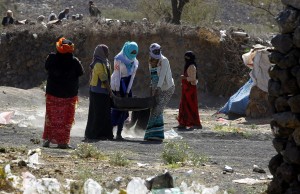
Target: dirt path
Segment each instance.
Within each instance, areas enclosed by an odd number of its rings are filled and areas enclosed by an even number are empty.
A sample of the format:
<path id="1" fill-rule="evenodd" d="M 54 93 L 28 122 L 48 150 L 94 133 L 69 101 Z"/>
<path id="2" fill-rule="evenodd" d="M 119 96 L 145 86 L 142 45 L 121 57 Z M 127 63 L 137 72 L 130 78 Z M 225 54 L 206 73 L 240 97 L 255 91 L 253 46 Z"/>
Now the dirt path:
<path id="1" fill-rule="evenodd" d="M 120 151 L 128 153 L 127 157 L 133 162 L 130 168 L 115 168 L 101 171 L 105 173 L 111 174 L 110 178 L 121 176 L 129 177 L 134 176 L 146 177 L 160 173 L 165 169 L 169 169 L 176 177 L 186 177 L 187 170 L 193 170 L 193 174 L 188 179 L 198 181 L 206 185 L 218 185 L 223 190 L 230 190 L 234 193 L 258 193 L 266 188 L 266 185 L 257 185 L 253 186 L 241 185 L 232 182 L 232 180 L 243 178 L 265 178 L 270 174 L 267 167 L 270 158 L 276 154 L 272 146 L 270 130 L 269 129 L 269 119 L 252 120 L 248 120 L 241 118 L 223 123 L 216 121 L 216 117 L 211 116 L 217 109 L 201 109 L 201 119 L 205 129 L 190 131 L 175 131 L 182 137 L 182 141 L 186 141 L 196 153 L 209 157 L 209 160 L 205 166 L 201 167 L 197 167 L 189 166 L 175 169 L 165 166 L 161 158 L 161 153 L 165 144 L 150 143 L 142 141 L 143 132 L 135 133 L 131 131 L 125 131 L 128 136 L 134 137 L 122 142 L 116 141 L 100 141 L 93 143 L 94 146 L 106 152 L 115 152 Z M 44 95 L 42 90 L 38 89 L 34 89 L 27 91 L 12 88 L 0 87 L 0 113 L 6 111 L 15 110 L 16 114 L 13 118 L 14 124 L 0 126 L 0 142 L 1 146 L 25 146 L 29 149 L 33 148 L 40 147 L 40 144 L 34 144 L 31 140 L 41 139 L 43 121 L 44 121 Z M 76 123 L 72 130 L 71 145 L 75 146 L 81 143 L 86 122 L 87 115 L 88 99 L 82 96 L 76 115 Z M 70 152 L 56 149 L 41 149 L 45 156 L 44 160 L 47 161 L 46 156 L 50 156 L 69 159 Z M 170 129 L 177 124 L 175 118 L 178 110 L 170 108 L 165 112 L 166 130 Z M 257 165 L 263 168 L 268 173 L 264 174 L 252 173 L 253 165 Z M 137 169 L 136 162 L 145 163 L 149 163 L 151 167 L 144 169 Z M 234 173 L 223 174 L 223 169 L 226 164 L 234 169 Z M 228 129 L 235 129 L 227 133 Z M 63 173 L 67 176 L 68 172 Z M 75 162 L 75 166 L 79 164 Z M 60 168 L 58 164 L 56 168 Z"/>

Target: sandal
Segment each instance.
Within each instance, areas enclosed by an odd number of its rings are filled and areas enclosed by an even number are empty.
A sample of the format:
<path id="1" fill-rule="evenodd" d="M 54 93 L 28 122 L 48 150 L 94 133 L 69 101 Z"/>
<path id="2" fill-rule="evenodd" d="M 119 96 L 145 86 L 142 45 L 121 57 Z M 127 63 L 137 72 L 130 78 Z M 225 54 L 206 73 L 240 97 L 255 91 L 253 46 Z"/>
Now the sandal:
<path id="1" fill-rule="evenodd" d="M 50 140 L 44 140 L 42 146 L 45 147 L 49 148 L 50 146 Z"/>

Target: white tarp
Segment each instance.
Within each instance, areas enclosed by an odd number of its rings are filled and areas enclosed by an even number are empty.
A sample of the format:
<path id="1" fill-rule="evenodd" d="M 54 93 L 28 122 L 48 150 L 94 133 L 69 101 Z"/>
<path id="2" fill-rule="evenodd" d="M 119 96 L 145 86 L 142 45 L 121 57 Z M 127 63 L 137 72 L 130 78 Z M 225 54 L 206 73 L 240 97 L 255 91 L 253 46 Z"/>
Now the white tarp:
<path id="1" fill-rule="evenodd" d="M 254 86 L 256 86 L 262 90 L 263 91 L 268 92 L 268 82 L 270 78 L 268 72 L 269 69 L 272 64 L 269 61 L 268 55 L 271 53 L 267 49 L 267 47 L 264 47 L 260 45 L 256 45 L 255 44 L 254 49 L 252 49 L 247 53 L 242 56 L 244 62 L 246 66 L 250 67 L 253 70 L 250 72 L 250 76 L 254 82 Z"/>

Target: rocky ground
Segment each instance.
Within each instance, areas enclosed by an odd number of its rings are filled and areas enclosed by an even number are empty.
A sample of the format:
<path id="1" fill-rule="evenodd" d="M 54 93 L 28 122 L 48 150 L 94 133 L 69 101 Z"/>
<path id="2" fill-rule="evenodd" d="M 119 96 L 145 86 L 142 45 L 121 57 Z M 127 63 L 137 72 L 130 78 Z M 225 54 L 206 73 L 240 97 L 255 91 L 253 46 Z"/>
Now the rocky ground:
<path id="1" fill-rule="evenodd" d="M 271 157 L 276 154 L 271 141 L 272 137 L 269 127 L 270 118 L 252 120 L 242 117 L 229 120 L 225 115 L 213 115 L 218 109 L 222 102 L 216 100 L 203 95 L 200 107 L 200 112 L 203 130 L 183 131 L 174 130 L 182 139 L 172 139 L 170 135 L 163 143 L 150 143 L 142 141 L 143 131 L 130 129 L 123 131 L 127 141 L 100 141 L 90 144 L 106 156 L 101 160 L 93 158 L 82 159 L 74 156 L 74 150 L 56 150 L 55 146 L 48 148 L 41 147 L 41 138 L 43 127 L 45 107 L 43 89 L 37 88 L 28 90 L 6 87 L 0 87 L 0 112 L 16 111 L 11 124 L 5 125 L 0 125 L 0 167 L 11 163 L 12 173 L 19 176 L 23 173 L 28 171 L 38 178 L 47 177 L 56 178 L 64 183 L 66 179 L 83 180 L 91 177 L 109 190 L 122 188 L 126 189 L 126 185 L 132 177 L 140 177 L 144 179 L 162 173 L 167 170 L 172 174 L 175 181 L 175 186 L 179 186 L 183 180 L 189 184 L 194 181 L 208 187 L 219 186 L 219 193 L 226 191 L 230 193 L 263 193 L 266 189 L 270 173 L 268 169 L 268 163 Z M 161 156 L 165 146 L 169 141 L 186 142 L 197 155 L 207 158 L 198 165 L 190 163 L 179 165 L 166 165 Z M 76 122 L 71 133 L 71 145 L 78 148 L 82 143 L 88 108 L 88 99 L 85 91 L 81 91 L 79 106 L 76 113 Z M 165 112 L 166 134 L 168 134 L 177 123 L 175 118 L 178 112 L 177 106 L 178 100 L 174 99 Z M 40 163 L 36 169 L 16 162 L 20 158 L 27 158 L 27 150 L 41 148 Z M 130 163 L 123 167 L 114 165 L 109 158 L 116 153 L 126 153 L 121 159 L 128 159 Z M 251 178 L 258 180 L 262 183 L 251 185 L 234 183 L 233 180 Z M 266 173 L 253 172 L 253 165 L 257 165 L 266 171 Z M 225 164 L 233 168 L 233 173 L 223 172 Z M 0 188 L 1 193 L 14 191 L 8 188 Z M 115 181 L 118 176 L 121 181 Z"/>

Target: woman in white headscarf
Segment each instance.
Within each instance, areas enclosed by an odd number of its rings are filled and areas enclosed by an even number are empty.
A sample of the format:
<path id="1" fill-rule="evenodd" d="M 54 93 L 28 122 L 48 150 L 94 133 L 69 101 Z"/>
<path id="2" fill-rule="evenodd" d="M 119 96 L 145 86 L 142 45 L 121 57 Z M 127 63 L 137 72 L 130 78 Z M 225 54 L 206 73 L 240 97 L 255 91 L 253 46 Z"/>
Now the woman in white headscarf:
<path id="1" fill-rule="evenodd" d="M 158 43 L 154 43 L 150 45 L 150 51 L 149 66 L 151 77 L 151 81 L 152 93 L 156 99 L 156 104 L 151 111 L 149 119 L 145 133 L 144 140 L 158 140 L 160 141 L 164 139 L 164 127 L 163 112 L 165 107 L 170 100 L 174 92 L 175 88 L 174 80 L 173 80 L 170 66 L 169 61 L 164 55 L 162 55 L 161 47 Z"/>

